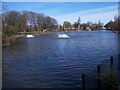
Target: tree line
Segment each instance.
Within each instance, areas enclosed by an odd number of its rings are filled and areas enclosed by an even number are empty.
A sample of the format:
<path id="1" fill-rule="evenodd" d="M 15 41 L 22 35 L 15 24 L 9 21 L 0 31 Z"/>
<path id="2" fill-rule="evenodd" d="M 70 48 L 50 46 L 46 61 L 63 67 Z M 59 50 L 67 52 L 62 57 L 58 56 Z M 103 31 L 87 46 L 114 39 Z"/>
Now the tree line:
<path id="1" fill-rule="evenodd" d="M 93 23 L 89 21 L 86 23 L 75 22 L 72 24 L 68 21 L 64 21 L 63 24 L 63 26 L 60 26 L 60 29 L 64 30 L 71 29 L 76 29 L 74 30 L 78 29 L 79 24 L 80 25 L 80 29 L 85 30 L 90 30 L 88 29 L 95 30 L 102 30 L 103 29 L 115 31 L 120 31 L 120 16 L 115 16 L 114 19 L 114 21 L 111 21 L 111 20 L 106 24 L 105 25 L 102 23 L 101 22 L 99 19 L 98 23 Z"/>
<path id="2" fill-rule="evenodd" d="M 64 25 L 58 25 L 58 24 L 57 20 L 49 16 L 47 16 L 42 13 L 38 13 L 30 11 L 20 11 L 22 12 L 14 11 L 10 11 L 6 12 L 1 14 L 3 14 L 2 17 L 2 24 L 3 36 L 7 35 L 8 36 L 14 35 L 18 33 L 19 32 L 23 32 L 40 31 L 53 31 L 57 29 L 63 30 L 70 29 L 77 29 L 78 27 L 79 22 L 78 24 L 78 22 L 74 22 L 74 24 L 72 24 L 68 21 L 64 21 L 63 24 Z M 88 22 L 86 23 L 81 23 L 80 25 L 80 29 L 86 30 L 87 29 L 97 30 L 101 30 L 103 26 L 103 22 L 102 24 L 100 21 L 97 23 Z M 106 29 L 108 29 L 116 31 L 120 31 L 120 15 L 119 17 L 115 16 L 113 21 L 108 22 L 104 27 L 106 27 Z"/>
<path id="3" fill-rule="evenodd" d="M 120 31 L 120 15 L 114 17 L 114 21 L 110 21 L 105 25 L 106 29 L 109 29 L 113 31 Z"/>
<path id="4" fill-rule="evenodd" d="M 69 21 L 64 21 L 63 23 L 63 27 L 61 26 L 63 29 L 63 30 L 70 29 L 75 29 L 75 30 L 79 28 L 79 29 L 86 30 L 90 29 L 94 30 L 98 30 L 102 29 L 103 25 L 104 24 L 100 22 L 100 19 L 98 23 L 87 22 L 87 23 L 74 22 L 72 25 Z"/>
<path id="5" fill-rule="evenodd" d="M 114 17 L 114 21 L 111 21 L 109 22 L 105 25 L 102 24 L 104 23 L 101 23 L 99 19 L 98 23 L 86 22 L 88 23 L 80 23 L 80 21 L 78 18 L 78 22 L 74 22 L 72 25 L 69 21 L 65 21 L 64 20 L 63 25 L 58 25 L 58 23 L 56 19 L 49 16 L 47 16 L 42 13 L 38 13 L 30 11 L 20 11 L 22 12 L 14 11 L 7 11 L 2 13 L 2 25 L 3 37 L 5 36 L 9 36 L 7 37 L 17 34 L 19 32 L 23 32 L 40 31 L 52 31 L 60 29 L 61 30 L 65 30 L 74 29 L 74 30 L 78 29 L 78 25 L 80 24 L 80 29 L 86 30 L 89 29 L 95 30 L 99 30 L 104 29 L 101 27 L 105 27 L 107 29 L 115 31 L 120 31 L 120 16 L 117 17 L 117 16 Z M 3 11 L 5 11 L 4 9 Z"/>
<path id="6" fill-rule="evenodd" d="M 22 12 L 14 11 L 7 11 L 9 12 L 2 13 L 2 25 L 3 35 L 5 35 L 9 36 L 17 34 L 19 32 L 24 32 L 37 31 L 41 31 L 45 30 L 47 31 L 51 31 L 55 30 L 58 26 L 57 20 L 49 16 L 47 16 L 41 13 L 38 13 L 30 11 L 20 11 Z"/>

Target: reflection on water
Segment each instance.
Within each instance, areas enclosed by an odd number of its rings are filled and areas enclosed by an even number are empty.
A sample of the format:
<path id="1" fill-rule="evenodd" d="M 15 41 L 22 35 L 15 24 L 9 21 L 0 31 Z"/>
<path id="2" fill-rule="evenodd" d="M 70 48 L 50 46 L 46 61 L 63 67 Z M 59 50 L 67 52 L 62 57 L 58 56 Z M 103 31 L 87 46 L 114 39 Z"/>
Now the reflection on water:
<path id="1" fill-rule="evenodd" d="M 39 35 L 35 36 L 35 38 L 26 39 L 25 37 L 19 39 L 17 43 L 14 45 L 10 47 L 4 47 L 3 50 L 3 72 L 7 73 L 3 76 L 3 87 L 14 88 L 24 88 L 28 87 L 30 88 L 55 87 L 81 87 L 81 80 L 80 75 L 83 73 L 87 73 L 91 75 L 95 73 L 91 73 L 95 70 L 97 64 L 102 64 L 112 55 L 117 55 L 117 48 L 118 38 L 117 34 L 113 33 L 109 31 L 90 31 L 92 32 L 85 31 L 82 31 L 78 32 L 64 32 L 71 37 L 69 38 L 71 39 L 58 39 L 57 36 L 60 32 L 48 35 Z"/>

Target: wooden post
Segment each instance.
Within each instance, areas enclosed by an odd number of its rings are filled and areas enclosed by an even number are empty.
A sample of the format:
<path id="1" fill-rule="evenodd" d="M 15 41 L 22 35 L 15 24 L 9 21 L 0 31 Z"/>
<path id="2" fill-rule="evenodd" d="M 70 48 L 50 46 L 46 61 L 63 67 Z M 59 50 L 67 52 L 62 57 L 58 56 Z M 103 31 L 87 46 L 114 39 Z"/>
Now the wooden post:
<path id="1" fill-rule="evenodd" d="M 118 86 L 120 86 L 120 54 L 119 52 L 118 59 Z"/>
<path id="2" fill-rule="evenodd" d="M 101 85 L 100 81 L 101 71 L 101 66 L 99 65 L 97 65 L 97 90 L 100 90 Z"/>
<path id="3" fill-rule="evenodd" d="M 110 73 L 113 77 L 113 56 L 111 56 L 110 59 Z"/>
<path id="4" fill-rule="evenodd" d="M 119 52 L 118 59 L 119 61 L 120 59 L 120 54 Z"/>
<path id="5" fill-rule="evenodd" d="M 83 90 L 87 90 L 86 78 L 86 74 L 82 74 L 81 78 L 82 76 L 82 88 Z"/>
<path id="6" fill-rule="evenodd" d="M 113 68 L 113 56 L 111 56 L 110 59 L 110 67 Z"/>

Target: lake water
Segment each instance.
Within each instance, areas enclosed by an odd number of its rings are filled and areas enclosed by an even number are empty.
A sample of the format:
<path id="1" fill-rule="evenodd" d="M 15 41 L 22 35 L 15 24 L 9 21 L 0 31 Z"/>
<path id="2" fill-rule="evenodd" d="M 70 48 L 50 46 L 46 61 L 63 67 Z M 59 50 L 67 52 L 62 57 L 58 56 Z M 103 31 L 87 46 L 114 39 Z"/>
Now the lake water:
<path id="1" fill-rule="evenodd" d="M 28 39 L 24 37 L 20 38 L 14 46 L 3 47 L 3 88 L 50 88 L 61 88 L 59 87 L 66 88 L 72 88 L 70 87 L 76 88 L 81 87 L 81 73 L 86 73 L 89 77 L 87 79 L 91 81 L 88 86 L 90 87 L 94 87 L 95 85 L 95 80 L 91 77 L 89 76 L 93 76 L 95 75 L 96 65 L 101 64 L 106 64 L 107 65 L 108 60 L 110 56 L 116 56 L 118 53 L 118 35 L 115 33 L 110 32 L 112 31 L 83 31 L 77 32 L 65 32 L 63 33 L 65 33 L 71 37 L 68 39 L 58 39 L 57 36 L 59 34 L 64 32 L 57 32 L 57 33 L 46 35 L 37 35 L 33 38 Z"/>

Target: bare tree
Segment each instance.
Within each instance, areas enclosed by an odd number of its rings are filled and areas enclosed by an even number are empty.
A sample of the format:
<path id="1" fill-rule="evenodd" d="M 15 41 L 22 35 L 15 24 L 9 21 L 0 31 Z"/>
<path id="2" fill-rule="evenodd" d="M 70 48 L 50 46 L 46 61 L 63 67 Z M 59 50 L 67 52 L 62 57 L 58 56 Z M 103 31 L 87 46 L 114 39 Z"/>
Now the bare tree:
<path id="1" fill-rule="evenodd" d="M 53 17 L 45 16 L 44 14 L 32 12 L 30 11 L 24 11 L 20 12 L 14 11 L 8 11 L 10 12 L 6 12 L 4 15 L 4 21 L 3 19 L 4 23 L 4 30 L 6 34 L 7 36 L 8 34 L 8 36 L 13 34 L 17 34 L 17 32 L 24 32 L 34 30 L 35 32 L 35 30 L 37 31 L 38 29 L 42 30 L 46 30 L 44 29 L 51 31 L 56 29 L 58 25 L 56 19 L 52 18 Z"/>
<path id="2" fill-rule="evenodd" d="M 51 30 L 56 29 L 57 25 L 57 21 L 53 18 L 47 16 L 46 19 L 46 26 L 49 31 L 53 31 Z"/>
<path id="3" fill-rule="evenodd" d="M 71 23 L 68 21 L 64 21 L 63 24 L 64 29 L 69 29 L 71 27 Z"/>
<path id="4" fill-rule="evenodd" d="M 38 29 L 43 30 L 45 29 L 44 25 L 45 23 L 45 19 L 43 18 L 45 18 L 44 14 L 40 13 L 37 15 L 37 19 Z"/>
<path id="5" fill-rule="evenodd" d="M 27 16 L 26 12 L 28 11 L 22 11 L 20 17 L 19 16 L 19 21 L 21 25 L 21 30 L 22 32 L 26 32 L 27 26 Z"/>
<path id="6" fill-rule="evenodd" d="M 78 27 L 78 23 L 77 22 L 73 22 L 75 23 L 73 24 L 75 29 L 79 28 Z"/>
<path id="7" fill-rule="evenodd" d="M 98 31 L 99 30 L 102 29 L 102 24 L 100 20 L 99 19 L 97 26 Z"/>

